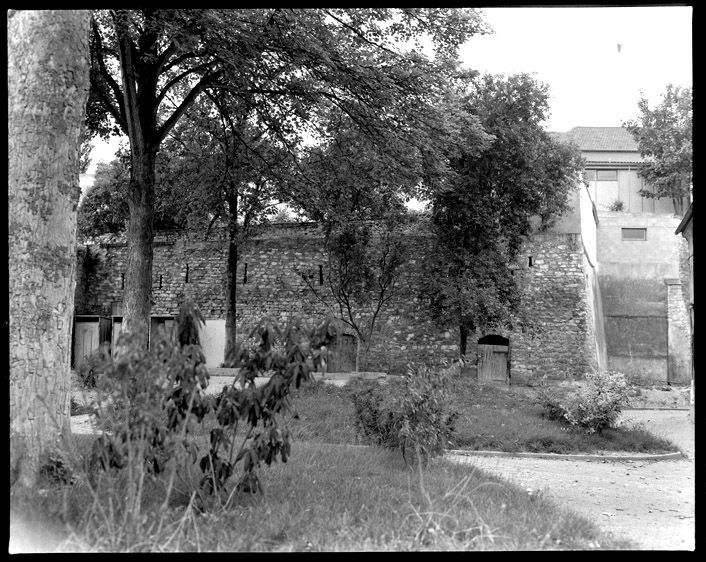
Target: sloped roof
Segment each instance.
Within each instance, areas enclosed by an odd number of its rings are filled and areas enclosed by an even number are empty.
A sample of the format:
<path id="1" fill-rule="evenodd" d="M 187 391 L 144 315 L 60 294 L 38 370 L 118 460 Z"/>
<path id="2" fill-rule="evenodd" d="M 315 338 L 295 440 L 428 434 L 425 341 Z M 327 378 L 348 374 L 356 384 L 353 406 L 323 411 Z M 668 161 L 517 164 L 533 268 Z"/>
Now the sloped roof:
<path id="1" fill-rule="evenodd" d="M 621 151 L 638 152 L 638 147 L 632 135 L 624 127 L 575 127 L 568 131 L 561 133 L 552 133 L 553 137 L 559 140 L 570 141 L 574 143 L 583 151 Z"/>

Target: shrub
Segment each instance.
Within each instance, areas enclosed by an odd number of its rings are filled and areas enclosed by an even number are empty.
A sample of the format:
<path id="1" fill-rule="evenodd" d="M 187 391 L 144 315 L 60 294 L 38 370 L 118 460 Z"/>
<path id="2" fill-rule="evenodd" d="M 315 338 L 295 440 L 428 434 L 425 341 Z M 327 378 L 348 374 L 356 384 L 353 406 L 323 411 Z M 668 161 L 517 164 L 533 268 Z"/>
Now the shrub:
<path id="1" fill-rule="evenodd" d="M 118 345 L 121 352 L 98 381 L 99 403 L 110 405 L 99 410 L 99 420 L 105 432 L 95 441 L 90 463 L 94 469 L 127 471 L 129 505 L 138 504 L 145 476 L 162 474 L 171 465 L 165 506 L 174 482 L 177 468 L 184 467 L 188 473 L 196 461 L 202 473 L 196 502 L 203 510 L 210 495 L 222 500 L 227 493 L 226 485 L 240 467 L 240 476 L 233 491 L 261 491 L 257 470 L 261 463 L 271 464 L 279 455 L 285 463 L 290 451 L 289 431 L 277 421 L 288 412 L 290 387 L 313 378 L 312 373 L 322 360 L 319 348 L 330 341 L 332 333 L 327 323 L 310 330 L 293 323 L 283 330 L 274 324 L 265 321 L 252 332 L 260 338 L 260 344 L 252 350 L 238 345 L 226 362 L 228 366 L 240 367 L 237 381 L 215 397 L 204 394 L 209 378 L 198 340 L 198 325 L 202 320 L 198 309 L 185 302 L 177 319 L 179 344 L 165 336 L 156 339 L 148 350 L 141 334 L 121 334 Z M 200 459 L 196 442 L 187 438 L 196 422 L 201 422 L 211 412 L 218 425 L 207 434 L 207 452 Z M 262 387 L 256 388 L 254 378 L 266 374 L 271 375 L 270 381 Z M 107 395 L 107 400 L 100 400 L 100 394 Z"/>
<path id="2" fill-rule="evenodd" d="M 589 433 L 598 433 L 614 424 L 624 407 L 628 404 L 630 393 L 630 388 L 624 374 L 613 371 L 606 372 L 593 372 L 586 375 L 585 385 L 576 393 L 563 399 L 558 398 L 555 393 L 545 390 L 540 395 L 540 400 L 544 407 L 546 416 L 551 419 L 562 419 L 574 426 L 581 427 Z"/>
<path id="3" fill-rule="evenodd" d="M 459 413 L 450 409 L 449 372 L 438 373 L 425 367 L 410 367 L 405 377 L 380 384 L 371 381 L 357 382 L 352 388 L 351 396 L 356 412 L 356 430 L 368 441 L 387 448 L 400 448 L 407 464 L 415 464 L 419 460 L 426 462 L 430 457 L 442 454 L 454 429 L 454 423 Z"/>
<path id="4" fill-rule="evenodd" d="M 618 212 L 623 210 L 624 208 L 624 203 L 622 200 L 616 199 L 610 204 L 609 209 L 611 211 Z"/>

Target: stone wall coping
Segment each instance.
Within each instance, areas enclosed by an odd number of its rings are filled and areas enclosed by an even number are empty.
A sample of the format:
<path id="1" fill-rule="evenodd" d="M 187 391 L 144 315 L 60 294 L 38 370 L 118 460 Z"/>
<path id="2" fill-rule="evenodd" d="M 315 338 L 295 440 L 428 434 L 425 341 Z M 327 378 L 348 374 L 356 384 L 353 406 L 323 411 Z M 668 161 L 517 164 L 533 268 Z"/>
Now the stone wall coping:
<path id="1" fill-rule="evenodd" d="M 682 285 L 682 281 L 679 279 L 664 279 L 665 284 L 668 285 Z"/>

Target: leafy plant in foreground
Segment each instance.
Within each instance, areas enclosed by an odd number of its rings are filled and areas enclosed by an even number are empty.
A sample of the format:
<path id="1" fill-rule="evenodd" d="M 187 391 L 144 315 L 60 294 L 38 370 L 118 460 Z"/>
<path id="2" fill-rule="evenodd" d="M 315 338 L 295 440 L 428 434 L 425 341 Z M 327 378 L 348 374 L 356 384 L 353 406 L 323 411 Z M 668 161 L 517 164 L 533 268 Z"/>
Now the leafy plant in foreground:
<path id="1" fill-rule="evenodd" d="M 248 492 L 263 491 L 256 471 L 262 462 L 269 465 L 279 457 L 285 463 L 291 451 L 290 432 L 282 422 L 291 407 L 290 398 L 292 387 L 299 388 L 302 382 L 313 382 L 313 372 L 324 363 L 324 347 L 331 342 L 335 334 L 333 327 L 326 321 L 313 328 L 303 327 L 299 321 L 294 321 L 283 329 L 274 323 L 265 320 L 251 332 L 250 337 L 258 336 L 259 342 L 253 349 L 239 343 L 225 362 L 226 367 L 240 367 L 238 377 L 231 386 L 224 388 L 215 400 L 214 409 L 219 427 L 211 430 L 209 453 L 200 460 L 200 465 L 205 474 L 201 483 L 209 492 L 223 490 L 227 481 L 234 472 L 237 463 L 242 462 L 242 474 L 234 490 Z M 243 441 L 236 448 L 236 434 L 241 423 L 245 426 Z M 269 381 L 261 387 L 256 387 L 255 378 L 269 375 Z"/>
<path id="2" fill-rule="evenodd" d="M 289 431 L 278 419 L 289 411 L 289 396 L 291 387 L 313 379 L 312 373 L 323 361 L 321 347 L 329 343 L 334 333 L 327 323 L 314 328 L 305 328 L 294 322 L 283 330 L 273 323 L 263 322 L 250 336 L 259 335 L 260 343 L 253 350 L 239 345 L 228 359 L 227 367 L 241 367 L 237 379 L 217 396 L 206 395 L 208 376 L 198 338 L 198 326 L 203 321 L 198 308 L 187 302 L 178 315 L 178 345 L 167 338 L 157 339 L 147 351 L 141 333 L 120 335 L 122 354 L 104 370 L 106 374 L 99 379 L 99 391 L 107 397 L 101 415 L 104 432 L 94 444 L 91 462 L 94 468 L 128 470 L 129 497 L 139 498 L 145 473 L 159 475 L 171 464 L 167 497 L 171 493 L 177 465 L 191 465 L 197 461 L 203 474 L 199 486 L 202 507 L 204 497 L 215 493 L 221 498 L 226 492 L 226 486 L 240 464 L 239 478 L 233 491 L 262 492 L 256 469 L 264 462 L 269 465 L 279 456 L 285 463 L 291 449 Z M 208 450 L 200 459 L 197 445 L 187 438 L 195 422 L 200 422 L 211 412 L 219 425 L 208 434 Z M 255 384 L 255 377 L 267 375 L 271 379 L 259 389 Z"/>
<path id="3" fill-rule="evenodd" d="M 407 375 L 401 379 L 394 379 L 381 385 L 373 381 L 361 381 L 354 384 L 351 397 L 356 411 L 356 428 L 360 434 L 375 444 L 389 448 L 399 448 L 408 464 L 426 463 L 430 457 L 442 454 L 454 429 L 454 423 L 459 413 L 450 409 L 449 374 L 444 372 L 439 373 L 426 367 L 410 366 Z"/>

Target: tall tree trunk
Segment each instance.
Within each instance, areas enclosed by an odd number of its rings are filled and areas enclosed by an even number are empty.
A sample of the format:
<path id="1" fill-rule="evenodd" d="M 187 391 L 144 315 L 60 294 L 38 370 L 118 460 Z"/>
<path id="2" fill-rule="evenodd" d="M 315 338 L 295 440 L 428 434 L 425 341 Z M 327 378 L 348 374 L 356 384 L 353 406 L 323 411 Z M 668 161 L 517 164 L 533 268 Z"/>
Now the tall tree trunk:
<path id="1" fill-rule="evenodd" d="M 88 11 L 12 11 L 8 11 L 8 249 L 10 312 L 10 462 L 13 480 L 27 486 L 35 484 L 42 455 L 61 440 L 70 438 L 70 415 L 69 406 L 71 338 L 74 298 L 76 259 L 76 212 L 79 196 L 79 143 L 88 94 L 89 75 L 88 38 L 90 15 Z"/>
<path id="2" fill-rule="evenodd" d="M 236 275 L 238 260 L 237 227 L 236 218 L 232 216 L 228 231 L 228 244 L 227 257 L 226 280 L 226 312 L 224 361 L 228 358 L 230 354 L 235 347 L 236 339 Z"/>
<path id="3" fill-rule="evenodd" d="M 460 355 L 462 358 L 466 356 L 467 348 L 468 328 L 464 325 L 460 325 L 459 329 L 460 335 L 459 350 L 460 348 Z"/>
<path id="4" fill-rule="evenodd" d="M 140 333 L 147 337 L 151 304 L 153 248 L 154 231 L 153 223 L 155 192 L 156 156 L 159 149 L 156 122 L 157 104 L 155 95 L 156 77 L 151 65 L 156 54 L 156 37 L 146 36 L 141 55 L 137 53 L 130 37 L 128 10 L 116 10 L 115 25 L 121 70 L 123 100 L 127 130 L 130 141 L 131 155 L 131 173 L 128 202 L 130 216 L 127 229 L 128 247 L 123 304 L 123 319 L 122 328 L 123 332 Z"/>
<path id="5" fill-rule="evenodd" d="M 127 233 L 128 249 L 125 277 L 123 331 L 147 333 L 151 308 L 153 249 L 154 232 L 153 223 L 155 191 L 156 148 L 138 140 L 131 139 L 132 149 L 132 167 L 128 201 L 130 214 Z"/>

